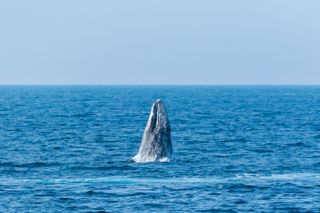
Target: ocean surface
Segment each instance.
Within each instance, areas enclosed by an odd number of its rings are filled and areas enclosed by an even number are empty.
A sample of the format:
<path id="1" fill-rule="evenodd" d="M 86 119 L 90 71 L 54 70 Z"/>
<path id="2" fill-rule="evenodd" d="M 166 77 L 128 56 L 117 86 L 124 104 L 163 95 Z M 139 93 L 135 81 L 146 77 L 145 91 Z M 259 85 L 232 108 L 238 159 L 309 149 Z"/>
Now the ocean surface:
<path id="1" fill-rule="evenodd" d="M 251 212 L 320 212 L 320 87 L 313 86 L 135 86 L 0 86 L 0 212 Z M 137 153 L 152 103 L 158 98 L 162 99 L 166 106 L 171 123 L 174 158 L 171 162 L 138 164 L 127 162 Z"/>

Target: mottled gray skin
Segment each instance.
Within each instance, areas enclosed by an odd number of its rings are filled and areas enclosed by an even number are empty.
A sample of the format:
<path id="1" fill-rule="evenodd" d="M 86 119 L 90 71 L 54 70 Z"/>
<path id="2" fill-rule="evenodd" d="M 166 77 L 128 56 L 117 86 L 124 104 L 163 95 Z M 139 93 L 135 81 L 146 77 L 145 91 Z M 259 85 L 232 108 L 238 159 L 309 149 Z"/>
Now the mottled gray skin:
<path id="1" fill-rule="evenodd" d="M 173 151 L 172 148 L 171 135 L 171 131 L 168 116 L 164 104 L 158 99 L 153 105 L 151 111 L 148 122 L 145 129 L 144 133 L 138 153 L 132 160 L 136 162 L 150 162 L 169 161 Z"/>

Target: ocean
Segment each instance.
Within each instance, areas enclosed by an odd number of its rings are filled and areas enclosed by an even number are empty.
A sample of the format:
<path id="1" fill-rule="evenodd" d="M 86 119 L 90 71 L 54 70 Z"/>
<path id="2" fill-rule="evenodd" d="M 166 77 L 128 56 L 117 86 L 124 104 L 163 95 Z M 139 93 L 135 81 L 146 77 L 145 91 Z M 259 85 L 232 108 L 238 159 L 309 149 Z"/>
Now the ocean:
<path id="1" fill-rule="evenodd" d="M 0 212 L 320 212 L 320 86 L 315 86 L 0 86 Z M 128 161 L 138 152 L 141 139 L 150 111 L 152 103 L 159 98 L 164 102 L 170 119 L 174 157 L 170 162 L 156 163 L 133 163 Z"/>

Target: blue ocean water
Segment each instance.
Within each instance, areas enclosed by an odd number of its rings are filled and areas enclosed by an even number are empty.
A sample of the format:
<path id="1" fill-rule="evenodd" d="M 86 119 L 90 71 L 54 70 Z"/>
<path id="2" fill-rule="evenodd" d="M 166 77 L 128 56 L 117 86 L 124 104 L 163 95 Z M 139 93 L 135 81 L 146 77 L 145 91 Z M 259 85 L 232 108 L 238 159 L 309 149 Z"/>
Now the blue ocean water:
<path id="1" fill-rule="evenodd" d="M 258 86 L 0 86 L 0 212 L 245 212 L 249 211 L 268 212 L 320 212 L 320 87 Z M 175 159 L 170 162 L 138 164 L 127 161 L 137 153 L 152 103 L 158 98 L 162 99 L 166 105 L 171 124 L 174 153 Z"/>

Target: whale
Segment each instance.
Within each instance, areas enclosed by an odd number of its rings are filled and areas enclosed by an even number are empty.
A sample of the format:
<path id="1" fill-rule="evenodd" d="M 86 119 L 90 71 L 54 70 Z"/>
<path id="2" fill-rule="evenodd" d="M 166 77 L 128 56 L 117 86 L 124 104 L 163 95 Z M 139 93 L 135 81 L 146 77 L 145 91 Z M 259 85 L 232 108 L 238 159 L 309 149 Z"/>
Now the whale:
<path id="1" fill-rule="evenodd" d="M 165 107 L 162 101 L 159 98 L 152 106 L 148 121 L 144 131 L 139 150 L 137 155 L 132 158 L 132 161 L 137 163 L 152 162 L 166 162 L 170 161 L 173 153 L 171 135 L 171 130 L 168 115 Z"/>

